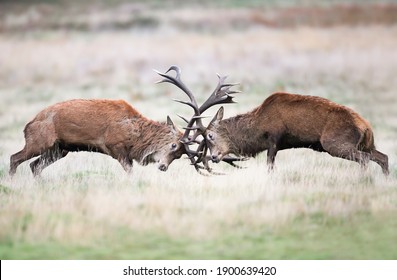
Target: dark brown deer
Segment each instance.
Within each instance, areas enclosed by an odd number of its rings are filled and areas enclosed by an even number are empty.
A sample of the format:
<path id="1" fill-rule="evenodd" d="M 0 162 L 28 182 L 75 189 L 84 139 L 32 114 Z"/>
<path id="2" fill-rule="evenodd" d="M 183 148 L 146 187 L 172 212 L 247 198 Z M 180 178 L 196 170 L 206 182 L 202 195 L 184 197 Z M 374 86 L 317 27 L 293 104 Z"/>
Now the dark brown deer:
<path id="1" fill-rule="evenodd" d="M 226 155 L 231 154 L 253 157 L 263 151 L 267 150 L 267 161 L 271 170 L 273 168 L 276 155 L 279 150 L 294 148 L 308 148 L 322 152 L 327 152 L 332 156 L 354 161 L 360 163 L 364 168 L 371 159 L 382 167 L 383 174 L 389 174 L 388 164 L 388 156 L 375 149 L 373 132 L 369 123 L 357 113 L 351 109 L 320 97 L 281 93 L 274 93 L 265 100 L 261 105 L 250 112 L 223 120 L 223 107 L 221 107 L 203 134 L 213 162 L 219 162 Z"/>
<path id="2" fill-rule="evenodd" d="M 34 157 L 41 156 L 29 164 L 34 175 L 40 174 L 43 169 L 58 160 L 66 156 L 68 152 L 79 151 L 89 151 L 101 153 L 108 155 L 119 161 L 127 172 L 131 172 L 134 160 L 143 165 L 150 163 L 158 163 L 158 167 L 161 171 L 165 171 L 174 159 L 178 159 L 185 152 L 184 147 L 180 142 L 182 134 L 174 125 L 168 116 L 167 123 L 161 123 L 147 119 L 123 100 L 92 100 L 76 99 L 55 104 L 46 108 L 37 114 L 35 118 L 26 125 L 24 130 L 26 145 L 21 151 L 11 156 L 10 161 L 10 175 L 14 175 L 18 166 L 23 162 Z"/>

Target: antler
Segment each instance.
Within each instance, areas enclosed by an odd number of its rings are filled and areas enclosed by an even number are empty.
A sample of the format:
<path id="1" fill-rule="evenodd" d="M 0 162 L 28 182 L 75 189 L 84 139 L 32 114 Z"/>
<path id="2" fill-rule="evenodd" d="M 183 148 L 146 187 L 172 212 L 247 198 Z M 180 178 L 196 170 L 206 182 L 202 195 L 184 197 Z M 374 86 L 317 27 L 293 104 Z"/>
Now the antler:
<path id="1" fill-rule="evenodd" d="M 220 104 L 233 103 L 237 103 L 232 99 L 234 98 L 233 94 L 240 93 L 242 92 L 240 91 L 232 90 L 230 89 L 234 86 L 239 85 L 238 83 L 225 83 L 227 76 L 221 76 L 217 74 L 219 80 L 217 85 L 213 92 L 209 97 L 202 105 L 199 109 L 200 113 L 202 113 L 212 106 Z"/>
<path id="2" fill-rule="evenodd" d="M 191 164 L 195 166 L 196 170 L 201 174 L 202 174 L 200 170 L 198 170 L 202 168 L 198 164 L 200 161 L 194 159 L 195 157 L 200 158 L 200 154 L 204 153 L 205 147 L 205 141 L 197 142 L 196 138 L 204 132 L 205 128 L 201 121 L 200 111 L 197 103 L 194 96 L 190 90 L 186 86 L 182 81 L 180 77 L 181 71 L 179 67 L 175 66 L 171 66 L 164 74 L 160 72 L 155 70 L 158 74 L 164 78 L 156 83 L 168 82 L 175 85 L 185 92 L 189 98 L 188 102 L 180 100 L 174 99 L 174 101 L 190 106 L 194 110 L 194 114 L 190 120 L 190 121 L 179 115 L 188 125 L 184 127 L 185 131 L 181 139 L 181 143 L 183 143 L 185 147 L 186 153 L 191 161 Z M 196 151 L 192 150 L 189 146 L 195 143 L 200 144 Z M 175 77 L 166 74 L 171 71 L 175 71 L 176 74 Z M 192 131 L 196 131 L 192 137 L 190 135 Z M 194 125 L 196 122 L 196 126 Z"/>
<path id="3" fill-rule="evenodd" d="M 233 94 L 239 93 L 241 92 L 230 89 L 238 84 L 225 83 L 227 76 L 221 76 L 217 74 L 219 80 L 217 86 L 207 100 L 199 107 L 192 92 L 188 89 L 181 79 L 181 69 L 177 66 L 173 65 L 164 73 L 155 70 L 155 72 L 164 78 L 156 83 L 168 82 L 175 85 L 181 89 L 188 97 L 190 101 L 185 101 L 174 99 L 174 101 L 190 106 L 194 110 L 194 114 L 189 121 L 185 118 L 178 115 L 180 117 L 188 124 L 184 127 L 185 131 L 180 141 L 184 144 L 186 152 L 190 160 L 192 165 L 194 165 L 197 172 L 203 175 L 206 175 L 199 170 L 204 169 L 213 174 L 219 174 L 212 171 L 208 164 L 209 158 L 207 154 L 208 147 L 207 147 L 205 139 L 201 141 L 197 141 L 197 137 L 203 134 L 206 129 L 202 122 L 202 118 L 204 118 L 201 114 L 214 105 L 230 103 L 235 103 L 233 100 Z M 234 161 L 242 161 L 242 158 L 224 157 L 223 161 L 235 167 L 242 168 L 234 163 Z M 193 144 L 199 144 L 195 151 L 188 147 Z M 175 71 L 175 77 L 166 74 L 171 71 Z M 189 136 L 193 130 L 194 132 L 193 136 Z M 203 166 L 198 165 L 202 162 Z"/>
<path id="4" fill-rule="evenodd" d="M 215 105 L 231 103 L 237 103 L 233 99 L 235 94 L 241 91 L 232 90 L 231 87 L 238 85 L 238 83 L 225 83 L 227 76 L 221 76 L 217 73 L 218 79 L 218 83 L 216 87 L 212 93 L 204 103 L 200 106 L 198 110 L 200 115 L 204 112 L 211 107 Z M 210 171 L 208 164 L 208 158 L 206 158 L 207 149 L 208 149 L 205 142 L 202 152 L 198 157 L 197 162 L 201 162 L 202 161 L 207 170 Z M 196 122 L 199 127 L 203 127 L 201 120 L 199 118 Z M 200 131 L 196 131 L 196 133 L 204 134 L 206 127 Z M 224 160 L 224 161 L 230 164 L 231 157 Z M 236 164 L 232 164 L 233 166 L 238 167 Z M 237 157 L 236 160 L 240 160 Z M 194 121 L 194 116 L 192 120 Z"/>

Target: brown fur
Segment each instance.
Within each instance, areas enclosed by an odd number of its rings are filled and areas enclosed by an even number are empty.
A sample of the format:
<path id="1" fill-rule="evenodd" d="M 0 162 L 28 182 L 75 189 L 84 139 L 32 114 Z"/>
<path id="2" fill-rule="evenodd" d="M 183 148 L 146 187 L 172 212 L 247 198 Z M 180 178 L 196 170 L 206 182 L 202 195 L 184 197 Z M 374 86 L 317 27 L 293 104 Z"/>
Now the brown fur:
<path id="1" fill-rule="evenodd" d="M 144 117 L 123 100 L 90 100 L 76 99 L 55 104 L 39 112 L 35 118 L 27 124 L 24 130 L 26 144 L 23 150 L 11 156 L 10 161 L 10 175 L 14 174 L 19 164 L 36 156 L 41 156 L 30 164 L 33 174 L 38 175 L 47 166 L 67 155 L 70 151 L 92 151 L 109 155 L 118 160 L 126 171 L 131 171 L 134 159 L 144 165 L 153 162 L 159 162 L 159 169 L 165 171 L 170 163 L 176 158 L 180 158 L 184 150 L 183 146 L 178 142 L 182 135 L 174 126 L 168 117 L 167 124 L 153 121 Z M 175 148 L 171 148 L 172 143 L 177 144 Z"/>
<path id="2" fill-rule="evenodd" d="M 246 156 L 254 156 L 264 150 L 268 150 L 267 159 L 270 168 L 273 168 L 275 157 L 279 150 L 294 148 L 310 148 L 317 151 L 326 152 L 333 156 L 355 161 L 364 166 L 371 160 L 379 164 L 385 174 L 388 174 L 388 157 L 375 149 L 373 133 L 370 124 L 358 114 L 349 108 L 320 97 L 281 93 L 274 93 L 265 100 L 263 104 L 248 113 L 222 120 L 223 108 L 220 109 L 208 127 L 205 133 L 207 144 L 210 149 L 213 160 L 217 162 L 224 156 L 229 153 Z"/>

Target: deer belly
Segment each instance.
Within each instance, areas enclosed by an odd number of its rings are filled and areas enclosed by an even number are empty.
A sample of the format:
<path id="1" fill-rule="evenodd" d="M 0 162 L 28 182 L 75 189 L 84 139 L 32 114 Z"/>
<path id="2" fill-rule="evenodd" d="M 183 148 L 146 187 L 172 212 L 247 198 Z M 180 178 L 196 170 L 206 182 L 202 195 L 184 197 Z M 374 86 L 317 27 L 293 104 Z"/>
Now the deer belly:
<path id="1" fill-rule="evenodd" d="M 322 146 L 319 140 L 319 138 L 315 139 L 313 139 L 287 134 L 282 137 L 279 142 L 278 145 L 279 150 L 294 148 L 309 148 L 318 151 L 325 151 Z"/>

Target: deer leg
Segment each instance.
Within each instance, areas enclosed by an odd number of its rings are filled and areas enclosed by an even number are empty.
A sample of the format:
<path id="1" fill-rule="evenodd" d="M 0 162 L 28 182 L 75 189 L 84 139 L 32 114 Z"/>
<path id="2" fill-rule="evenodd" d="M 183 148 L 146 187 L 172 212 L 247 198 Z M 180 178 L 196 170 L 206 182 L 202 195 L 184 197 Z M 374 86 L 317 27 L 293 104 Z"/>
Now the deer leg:
<path id="1" fill-rule="evenodd" d="M 132 174 L 133 162 L 132 160 L 128 159 L 118 159 L 118 160 L 124 169 L 128 174 Z"/>
<path id="2" fill-rule="evenodd" d="M 384 174 L 386 175 L 390 174 L 389 173 L 388 156 L 374 149 L 374 150 L 371 151 L 370 161 L 371 160 L 375 162 L 380 165 Z"/>
<path id="3" fill-rule="evenodd" d="M 344 147 L 330 146 L 325 143 L 324 142 L 323 146 L 325 150 L 326 151 L 332 156 L 354 161 L 360 164 L 362 168 L 366 168 L 368 164 L 371 157 L 371 154 L 370 154 L 366 152 L 360 151 L 355 147 Z"/>
<path id="4" fill-rule="evenodd" d="M 371 154 L 367 152 L 359 150 L 358 148 L 364 136 L 363 133 L 357 130 L 347 130 L 342 128 L 336 130 L 333 128 L 324 132 L 320 140 L 320 142 L 324 150 L 333 156 L 349 160 L 354 161 L 360 164 L 362 168 L 366 168 L 368 164 L 371 157 Z"/>
<path id="5" fill-rule="evenodd" d="M 277 145 L 275 144 L 274 144 L 268 149 L 267 154 L 267 159 L 268 169 L 269 171 L 273 171 L 274 169 L 274 164 L 276 155 L 278 151 L 277 149 Z"/>
<path id="6" fill-rule="evenodd" d="M 24 131 L 25 135 L 25 147 L 19 152 L 15 154 L 10 157 L 10 169 L 9 173 L 11 176 L 15 174 L 17 167 L 23 162 L 37 156 L 41 155 L 55 145 L 56 141 L 56 136 L 54 130 L 53 123 L 49 124 L 38 121 L 38 122 L 33 121 L 26 126 Z M 45 137 L 40 133 L 40 131 L 46 131 Z"/>
<path id="7" fill-rule="evenodd" d="M 14 154 L 10 157 L 10 169 L 9 173 L 12 177 L 16 172 L 17 167 L 23 162 L 37 156 L 41 154 L 41 151 L 38 149 L 36 149 L 30 145 L 25 145 L 24 149 Z"/>
<path id="8" fill-rule="evenodd" d="M 68 154 L 68 151 L 59 149 L 59 147 L 55 147 L 55 148 L 48 150 L 37 159 L 30 163 L 30 167 L 34 176 L 35 176 L 39 175 L 42 171 L 42 170 L 58 160 L 64 157 Z"/>
<path id="9" fill-rule="evenodd" d="M 132 172 L 133 164 L 133 160 L 129 158 L 129 151 L 121 144 L 117 145 L 113 145 L 105 148 L 109 151 L 108 154 L 118 161 L 126 172 L 131 174 Z"/>
<path id="10" fill-rule="evenodd" d="M 370 154 L 365 152 L 360 151 L 356 149 L 349 150 L 351 151 L 342 150 L 334 152 L 332 151 L 328 151 L 329 154 L 333 156 L 338 157 L 349 160 L 354 161 L 360 164 L 363 169 L 367 168 L 369 160 L 370 160 Z"/>

